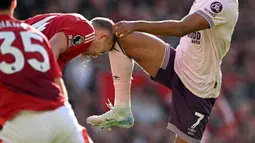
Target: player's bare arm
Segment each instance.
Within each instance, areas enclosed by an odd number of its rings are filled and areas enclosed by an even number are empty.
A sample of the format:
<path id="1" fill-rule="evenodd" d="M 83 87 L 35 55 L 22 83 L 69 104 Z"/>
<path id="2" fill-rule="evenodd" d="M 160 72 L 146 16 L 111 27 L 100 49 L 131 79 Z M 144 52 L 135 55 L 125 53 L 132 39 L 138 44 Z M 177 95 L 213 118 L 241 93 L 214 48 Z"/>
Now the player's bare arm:
<path id="1" fill-rule="evenodd" d="M 198 31 L 205 29 L 210 28 L 210 26 L 208 22 L 204 17 L 197 13 L 193 13 L 193 14 L 187 16 L 182 19 L 183 20 L 177 21 L 172 20 L 158 21 L 142 21 L 144 20 L 138 21 L 123 21 L 116 23 L 113 27 L 114 33 L 119 37 L 124 37 L 129 34 L 135 31 L 145 32 L 148 33 L 156 35 L 166 36 L 170 36 L 183 37 L 183 36 L 193 32 Z"/>
<path id="2" fill-rule="evenodd" d="M 66 37 L 64 33 L 62 32 L 58 32 L 60 33 L 56 33 L 50 40 L 51 41 L 49 41 L 52 47 L 52 50 L 56 58 L 57 60 L 60 54 L 65 52 L 66 51 L 68 46 L 67 45 Z"/>

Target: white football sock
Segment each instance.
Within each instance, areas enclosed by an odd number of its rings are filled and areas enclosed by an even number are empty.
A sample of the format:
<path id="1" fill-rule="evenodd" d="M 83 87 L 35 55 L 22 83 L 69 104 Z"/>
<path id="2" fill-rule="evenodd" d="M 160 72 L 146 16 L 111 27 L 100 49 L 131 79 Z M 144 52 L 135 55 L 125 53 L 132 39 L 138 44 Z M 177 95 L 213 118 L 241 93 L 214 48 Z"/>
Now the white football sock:
<path id="1" fill-rule="evenodd" d="M 109 56 L 110 60 L 111 68 L 113 79 L 115 91 L 115 97 L 114 106 L 119 108 L 131 108 L 131 97 L 130 99 L 131 86 L 132 74 L 134 65 L 134 61 L 126 56 L 122 51 L 117 43 L 116 42 L 115 48 L 118 50 L 114 50 L 110 52 L 109 51 Z"/>

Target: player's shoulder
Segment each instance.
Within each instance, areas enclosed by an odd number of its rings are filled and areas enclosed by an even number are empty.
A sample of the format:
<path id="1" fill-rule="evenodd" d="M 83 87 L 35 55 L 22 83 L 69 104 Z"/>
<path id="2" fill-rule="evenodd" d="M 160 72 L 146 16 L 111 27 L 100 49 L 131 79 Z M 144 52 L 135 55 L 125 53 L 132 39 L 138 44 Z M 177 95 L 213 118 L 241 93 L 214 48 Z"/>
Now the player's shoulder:
<path id="1" fill-rule="evenodd" d="M 14 18 L 11 17 L 2 19 L 1 18 L 0 16 L 0 31 L 5 31 L 17 33 L 25 32 L 38 35 L 40 37 L 41 37 L 43 42 L 47 42 L 47 39 L 44 34 L 43 34 L 32 26 L 26 23 L 23 22 L 25 21 L 18 20 Z"/>
<path id="2" fill-rule="evenodd" d="M 42 33 L 34 27 L 26 23 L 20 23 L 23 25 L 24 31 L 26 31 L 32 33 L 33 33 L 40 36 L 43 40 L 44 42 L 48 41 L 47 37 Z"/>
<path id="3" fill-rule="evenodd" d="M 34 29 L 33 27 L 28 24 L 27 24 L 22 21 L 18 20 L 14 18 L 7 18 L 1 19 L 2 18 L 0 16 L 0 20 L 1 18 L 0 22 L 1 23 L 0 26 L 1 24 L 0 30 L 3 31 L 1 30 L 6 31 L 4 30 L 8 29 L 8 31 L 33 31 Z"/>
<path id="4" fill-rule="evenodd" d="M 192 8 L 198 9 L 199 13 L 206 16 L 207 18 L 207 16 L 211 17 L 208 19 L 213 19 L 219 21 L 225 20 L 226 21 L 231 21 L 235 22 L 238 17 L 239 10 L 238 9 L 238 0 L 196 0 L 193 5 L 194 7 Z"/>
<path id="5" fill-rule="evenodd" d="M 61 14 L 60 17 L 70 18 L 70 19 L 78 21 L 80 20 L 83 21 L 88 21 L 84 16 L 78 13 L 63 13 L 65 14 Z"/>
<path id="6" fill-rule="evenodd" d="M 87 26 L 92 27 L 92 25 L 90 21 L 82 15 L 78 13 L 67 13 L 62 15 L 58 18 L 65 17 L 64 19 L 68 21 L 69 21 L 70 24 L 78 25 L 83 26 Z"/>
<path id="7" fill-rule="evenodd" d="M 90 21 L 85 18 L 85 17 L 80 14 L 76 13 L 66 13 L 68 14 L 64 14 L 59 17 L 59 19 L 61 19 L 62 16 L 63 18 L 64 16 L 63 20 L 60 20 L 61 21 L 66 21 L 66 23 L 69 23 L 67 24 L 66 25 L 66 29 L 71 30 L 74 32 L 81 33 L 81 34 L 88 33 L 94 33 L 94 29 L 93 26 Z"/>
<path id="8" fill-rule="evenodd" d="M 214 13 L 218 14 L 222 13 L 226 13 L 227 11 L 227 13 L 235 11 L 239 10 L 238 9 L 238 4 L 239 6 L 238 0 L 209 0 L 205 3 L 204 4 L 204 5 L 208 5 L 210 7 L 210 11 L 212 11 Z"/>
<path id="9" fill-rule="evenodd" d="M 48 13 L 44 14 L 39 14 L 29 18 L 23 21 L 26 23 L 31 24 L 29 23 L 34 23 L 43 19 L 47 18 L 48 17 L 53 17 L 51 16 L 56 17 L 62 15 L 59 13 Z"/>

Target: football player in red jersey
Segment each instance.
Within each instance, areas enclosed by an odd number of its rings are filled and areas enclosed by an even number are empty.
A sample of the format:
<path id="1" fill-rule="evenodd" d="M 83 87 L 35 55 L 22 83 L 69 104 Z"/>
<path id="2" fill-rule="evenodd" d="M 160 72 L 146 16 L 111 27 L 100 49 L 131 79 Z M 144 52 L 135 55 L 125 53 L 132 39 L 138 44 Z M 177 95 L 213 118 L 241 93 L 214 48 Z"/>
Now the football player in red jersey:
<path id="1" fill-rule="evenodd" d="M 89 21 L 81 15 L 76 13 L 68 13 L 64 14 L 60 13 L 51 13 L 47 14 L 43 14 L 32 17 L 25 20 L 24 22 L 31 25 L 44 34 L 48 38 L 51 45 L 54 53 L 58 61 L 59 65 L 62 71 L 65 64 L 72 59 L 82 54 L 89 56 L 96 57 L 105 53 L 109 51 L 113 46 L 113 41 L 109 40 L 109 35 L 99 31 L 95 34 L 94 28 L 90 21 Z M 89 138 L 87 134 L 83 134 L 86 136 L 83 138 Z"/>
<path id="2" fill-rule="evenodd" d="M 79 125 L 70 106 L 67 102 L 67 93 L 62 79 L 62 75 L 50 45 L 46 37 L 34 28 L 22 22 L 17 20 L 13 17 L 13 13 L 16 6 L 16 0 L 1 0 L 0 3 L 0 96 L 0 142 L 39 143 L 50 143 L 54 142 L 73 143 L 88 143 L 90 139 L 86 136 L 82 136 L 88 133 Z"/>
<path id="3" fill-rule="evenodd" d="M 85 54 L 90 56 L 95 57 L 111 50 L 105 48 L 109 46 L 104 46 L 104 41 L 108 35 L 96 35 L 93 27 L 91 23 L 85 18 L 81 15 L 76 13 L 68 13 L 64 14 L 60 13 L 50 13 L 48 14 L 43 14 L 32 17 L 24 21 L 24 22 L 33 26 L 44 34 L 49 39 L 51 46 L 52 44 L 52 49 L 58 61 L 60 68 L 63 70 L 64 65 L 69 61 L 75 57 L 81 54 Z M 109 44 L 112 44 L 112 41 L 109 41 Z"/>

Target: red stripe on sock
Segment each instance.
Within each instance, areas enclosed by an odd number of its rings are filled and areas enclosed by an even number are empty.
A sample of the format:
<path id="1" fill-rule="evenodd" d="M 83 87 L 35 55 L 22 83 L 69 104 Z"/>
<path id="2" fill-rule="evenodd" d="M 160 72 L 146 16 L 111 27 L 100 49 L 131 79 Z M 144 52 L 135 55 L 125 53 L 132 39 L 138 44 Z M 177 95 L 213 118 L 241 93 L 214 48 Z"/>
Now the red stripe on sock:
<path id="1" fill-rule="evenodd" d="M 89 143 L 89 137 L 87 132 L 85 128 L 83 128 L 82 133 L 82 135 L 84 139 L 85 143 Z M 0 141 L 0 143 L 1 143 L 1 142 Z"/>

